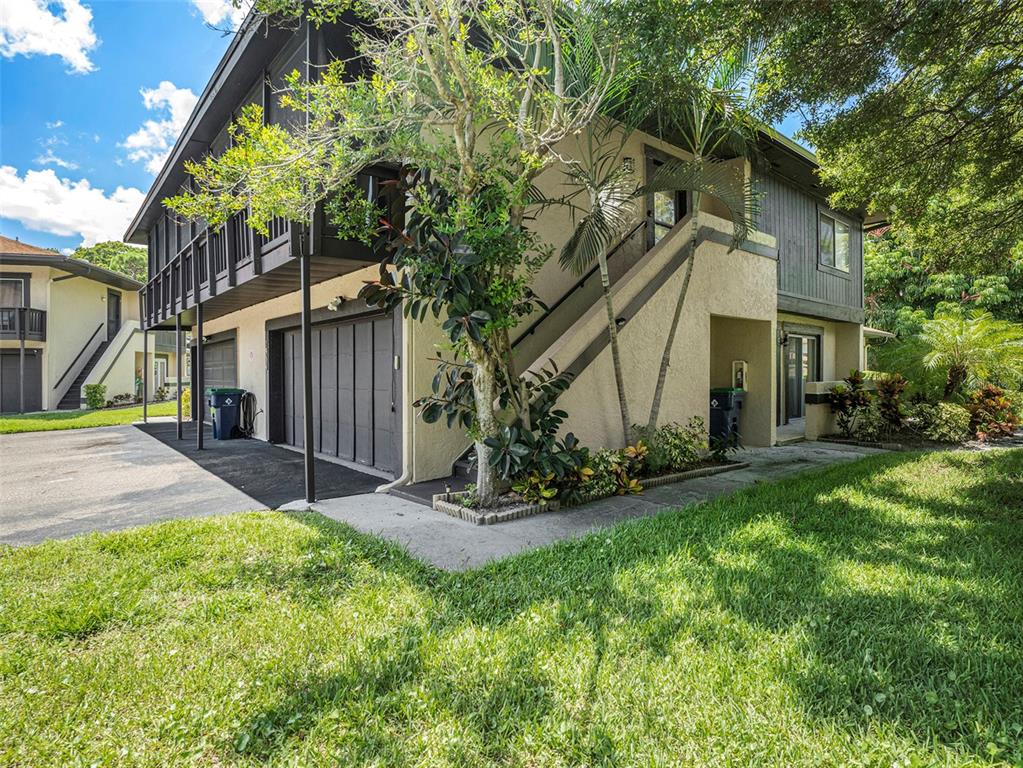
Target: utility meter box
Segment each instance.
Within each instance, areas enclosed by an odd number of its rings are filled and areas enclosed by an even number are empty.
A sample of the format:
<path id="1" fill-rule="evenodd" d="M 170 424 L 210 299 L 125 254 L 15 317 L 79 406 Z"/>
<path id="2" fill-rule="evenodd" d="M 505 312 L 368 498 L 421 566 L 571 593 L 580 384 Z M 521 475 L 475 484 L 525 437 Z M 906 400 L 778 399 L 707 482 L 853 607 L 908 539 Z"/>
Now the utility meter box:
<path id="1" fill-rule="evenodd" d="M 746 361 L 742 360 L 734 360 L 732 363 L 732 387 L 736 389 L 740 389 L 744 391 L 748 390 L 747 381 L 748 383 L 748 365 Z"/>

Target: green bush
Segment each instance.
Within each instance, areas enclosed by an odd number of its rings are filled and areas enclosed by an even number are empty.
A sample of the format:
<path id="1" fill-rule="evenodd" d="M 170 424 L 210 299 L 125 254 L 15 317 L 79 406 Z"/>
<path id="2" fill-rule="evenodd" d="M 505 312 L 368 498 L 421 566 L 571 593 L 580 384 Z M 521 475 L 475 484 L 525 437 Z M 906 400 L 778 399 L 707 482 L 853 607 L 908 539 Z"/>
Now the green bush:
<path id="1" fill-rule="evenodd" d="M 641 440 L 637 446 L 620 450 L 602 449 L 590 455 L 589 469 L 593 470 L 586 484 L 587 495 L 594 497 L 640 493 L 643 489 L 636 476 L 645 456 Z"/>
<path id="2" fill-rule="evenodd" d="M 970 412 L 962 406 L 951 403 L 942 402 L 935 405 L 925 404 L 917 404 L 911 408 L 911 417 L 916 420 L 918 431 L 927 439 L 939 442 L 956 443 L 966 440 L 970 435 Z"/>
<path id="3" fill-rule="evenodd" d="M 646 427 L 634 426 L 634 430 L 640 442 L 646 445 L 648 449 L 644 462 L 646 474 L 653 476 L 690 469 L 698 463 L 702 452 L 707 448 L 707 433 L 704 420 L 700 417 L 692 417 L 685 426 L 675 423 L 670 423 L 652 431 Z"/>
<path id="4" fill-rule="evenodd" d="M 892 427 L 882 405 L 878 402 L 874 402 L 860 411 L 854 429 L 854 434 L 857 439 L 872 442 L 880 441 L 890 433 Z"/>
<path id="5" fill-rule="evenodd" d="M 181 402 L 182 416 L 186 419 L 190 418 L 191 412 L 191 392 L 190 387 L 185 387 L 182 389 Z"/>
<path id="6" fill-rule="evenodd" d="M 85 397 L 86 407 L 89 409 L 96 409 L 104 407 L 106 403 L 106 385 L 102 384 L 88 384 L 83 387 Z"/>

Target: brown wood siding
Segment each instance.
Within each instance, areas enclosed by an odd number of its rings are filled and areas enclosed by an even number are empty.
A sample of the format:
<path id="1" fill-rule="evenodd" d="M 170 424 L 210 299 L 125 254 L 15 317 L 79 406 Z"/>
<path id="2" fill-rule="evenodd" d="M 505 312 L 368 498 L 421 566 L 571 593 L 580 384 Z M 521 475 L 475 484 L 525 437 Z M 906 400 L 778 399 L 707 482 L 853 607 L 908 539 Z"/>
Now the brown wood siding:
<path id="1" fill-rule="evenodd" d="M 850 268 L 847 277 L 818 267 L 818 210 L 830 211 L 825 202 L 772 174 L 756 173 L 755 178 L 756 187 L 762 195 L 758 229 L 776 237 L 778 249 L 778 294 L 796 299 L 859 310 L 863 307 L 862 273 L 863 265 L 863 245 L 862 220 L 842 212 L 835 214 L 851 226 L 851 251 Z"/>

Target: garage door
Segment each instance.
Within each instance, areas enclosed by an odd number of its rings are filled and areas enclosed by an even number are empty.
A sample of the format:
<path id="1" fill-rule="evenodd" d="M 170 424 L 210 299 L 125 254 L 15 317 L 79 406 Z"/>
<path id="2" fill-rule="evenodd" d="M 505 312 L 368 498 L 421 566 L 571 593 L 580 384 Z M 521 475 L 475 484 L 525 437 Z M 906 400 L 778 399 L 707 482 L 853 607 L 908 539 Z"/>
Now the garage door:
<path id="1" fill-rule="evenodd" d="M 4 351 L 0 356 L 0 411 L 7 413 L 18 412 L 20 403 L 19 370 L 20 372 L 19 351 Z M 40 350 L 26 348 L 24 362 L 24 412 L 40 411 L 42 407 L 41 358 Z"/>
<path id="2" fill-rule="evenodd" d="M 312 328 L 314 450 L 395 474 L 399 473 L 401 456 L 400 443 L 400 372 L 394 362 L 400 336 L 400 317 L 384 316 Z M 286 332 L 284 338 L 283 404 L 284 412 L 284 442 L 299 447 L 303 446 L 302 359 L 301 333 L 296 330 Z"/>
<path id="3" fill-rule="evenodd" d="M 203 384 L 204 388 L 223 387 L 237 387 L 237 368 L 236 343 L 234 339 L 205 343 L 203 348 L 204 362 L 203 367 L 204 371 Z M 207 406 L 205 410 L 205 421 L 210 423 L 210 414 Z M 193 366 L 196 359 L 193 346 Z"/>

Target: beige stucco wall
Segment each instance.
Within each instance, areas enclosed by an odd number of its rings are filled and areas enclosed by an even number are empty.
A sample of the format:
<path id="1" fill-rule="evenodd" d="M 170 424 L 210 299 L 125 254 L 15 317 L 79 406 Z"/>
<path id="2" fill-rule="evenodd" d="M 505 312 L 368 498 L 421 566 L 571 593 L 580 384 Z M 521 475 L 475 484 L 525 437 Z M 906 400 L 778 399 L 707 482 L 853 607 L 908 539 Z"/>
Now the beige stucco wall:
<path id="1" fill-rule="evenodd" d="M 767 350 L 763 355 L 746 352 L 751 361 L 751 385 L 764 389 L 751 404 L 750 419 L 759 426 L 749 431 L 748 445 L 773 443 L 773 384 L 772 339 L 776 309 L 776 264 L 775 260 L 708 242 L 700 246 L 680 324 L 672 351 L 658 423 L 683 422 L 695 414 L 709 419 L 708 391 L 711 385 L 711 320 L 714 315 L 756 321 Z M 647 422 L 667 330 L 683 278 L 682 268 L 661 285 L 619 333 L 623 369 L 632 422 Z M 570 415 L 565 426 L 589 446 L 621 446 L 623 438 L 609 346 L 582 372 L 559 402 Z M 650 252 L 612 291 L 616 308 L 623 307 L 647 285 L 656 280 L 660 270 L 685 244 L 689 233 L 684 223 Z M 598 334 L 606 334 L 606 315 L 602 304 L 590 309 L 570 332 L 540 359 L 554 359 L 561 368 L 570 363 Z M 704 215 L 700 224 L 723 227 L 728 224 Z M 762 371 L 754 372 L 753 360 Z"/>
<path id="2" fill-rule="evenodd" d="M 746 394 L 740 420 L 740 436 L 742 444 L 754 446 L 774 445 L 774 410 L 776 381 L 775 324 L 770 320 L 751 320 L 713 315 L 710 324 L 710 387 L 734 387 L 732 379 L 732 362 L 739 360 L 747 362 Z"/>
<path id="3" fill-rule="evenodd" d="M 42 365 L 42 407 L 46 410 L 54 409 L 66 389 L 69 379 L 73 379 L 74 371 L 55 389 L 59 378 L 79 353 L 87 341 L 101 324 L 104 328 L 90 346 L 94 348 L 106 338 L 107 302 L 107 290 L 115 290 L 121 294 L 122 321 L 139 319 L 138 294 L 134 291 L 123 291 L 82 276 L 71 276 L 66 272 L 48 267 L 33 267 L 12 266 L 3 268 L 2 272 L 31 273 L 30 292 L 30 307 L 47 311 L 47 337 L 45 342 L 26 341 L 26 348 L 43 348 Z M 17 348 L 19 343 L 15 340 L 0 341 L 2 348 Z M 79 359 L 79 365 L 90 356 L 89 352 Z"/>
<path id="4" fill-rule="evenodd" d="M 549 304 L 560 298 L 578 280 L 578 275 L 562 269 L 558 262 L 560 250 L 575 227 L 577 220 L 568 206 L 551 206 L 532 225 L 541 242 L 553 246 L 553 255 L 539 271 L 532 285 L 535 291 L 543 301 Z M 636 185 L 645 184 L 646 148 L 651 148 L 672 156 L 689 159 L 692 155 L 675 146 L 640 131 L 634 131 L 626 135 L 621 130 L 612 132 L 596 150 L 593 155 L 616 151 L 620 145 L 619 162 L 631 161 L 634 169 L 632 177 Z M 540 174 L 534 184 L 547 198 L 556 199 L 571 193 L 575 188 L 567 185 L 565 173 L 559 164 Z M 585 137 L 567 139 L 558 146 L 558 151 L 564 156 L 580 159 L 589 155 Z M 714 216 L 727 216 L 727 210 L 721 202 L 705 194 L 702 199 L 700 209 Z M 638 198 L 635 202 L 635 220 L 639 221 L 646 214 L 646 201 Z M 577 206 L 584 205 L 583 196 L 577 196 L 570 201 Z M 745 160 L 731 161 L 742 165 L 747 171 Z M 519 326 L 520 332 L 528 326 L 528 321 Z"/>

